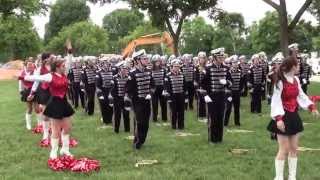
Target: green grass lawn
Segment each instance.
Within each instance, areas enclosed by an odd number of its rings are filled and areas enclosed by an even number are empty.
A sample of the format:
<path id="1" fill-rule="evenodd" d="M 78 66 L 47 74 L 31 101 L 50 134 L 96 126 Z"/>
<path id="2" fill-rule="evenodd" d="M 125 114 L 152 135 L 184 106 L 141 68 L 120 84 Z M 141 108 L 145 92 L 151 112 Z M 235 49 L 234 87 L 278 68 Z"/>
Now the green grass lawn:
<path id="1" fill-rule="evenodd" d="M 200 136 L 176 137 L 175 132 L 168 127 L 160 127 L 152 123 L 146 143 L 142 149 L 138 151 L 132 149 L 132 142 L 124 138 L 132 134 L 125 133 L 115 134 L 112 129 L 100 129 L 100 115 L 97 106 L 94 117 L 87 117 L 81 109 L 74 115 L 72 136 L 79 141 L 79 146 L 70 150 L 77 157 L 85 156 L 100 160 L 101 164 L 101 170 L 88 175 L 68 172 L 53 172 L 46 166 L 49 153 L 48 149 L 38 147 L 37 143 L 41 140 L 41 135 L 35 135 L 25 129 L 25 122 L 24 118 L 25 110 L 24 104 L 20 102 L 16 81 L 0 81 L 0 125 L 1 129 L 0 136 L 0 178 L 18 180 L 39 179 L 43 180 L 50 179 L 113 179 L 117 180 L 128 179 L 132 180 L 137 179 L 141 180 L 160 179 L 158 180 L 177 179 L 184 180 L 188 179 L 233 180 L 272 180 L 274 175 L 274 159 L 277 149 L 276 141 L 271 141 L 266 127 L 270 119 L 268 106 L 263 101 L 263 116 L 249 114 L 249 98 L 243 98 L 241 104 L 241 129 L 250 130 L 255 132 L 245 134 L 229 133 L 225 131 L 224 143 L 216 145 L 207 142 L 207 129 L 206 124 L 196 121 L 195 113 L 187 111 L 186 116 L 186 127 L 185 132 L 200 134 Z M 320 180 L 320 151 L 313 152 L 301 152 L 299 156 L 298 171 L 298 179 L 305 180 Z M 302 135 L 300 146 L 315 148 L 320 148 L 320 121 L 307 112 L 302 112 L 301 115 L 304 121 L 312 124 L 305 125 L 305 130 Z M 155 165 L 136 168 L 134 166 L 137 161 L 145 159 L 155 159 L 160 162 Z M 234 148 L 242 148 L 251 149 L 249 153 L 242 155 L 233 155 L 228 151 Z M 315 84 L 310 87 L 310 94 L 320 95 L 320 84 Z M 234 129 L 232 118 L 230 129 Z"/>

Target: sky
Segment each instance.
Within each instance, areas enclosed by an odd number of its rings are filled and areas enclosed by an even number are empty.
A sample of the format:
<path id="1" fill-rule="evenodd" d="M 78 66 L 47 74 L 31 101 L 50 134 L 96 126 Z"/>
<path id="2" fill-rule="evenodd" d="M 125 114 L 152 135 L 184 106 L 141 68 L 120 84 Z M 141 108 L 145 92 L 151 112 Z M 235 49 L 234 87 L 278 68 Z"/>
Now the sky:
<path id="1" fill-rule="evenodd" d="M 274 10 L 273 8 L 261 0 L 218 0 L 218 7 L 223 9 L 228 12 L 236 12 L 241 13 L 244 17 L 246 24 L 249 25 L 253 23 L 251 22 L 258 21 L 264 17 L 265 12 Z M 111 12 L 116 9 L 123 8 L 129 8 L 129 5 L 127 3 L 119 1 L 120 2 L 108 4 L 103 6 L 99 4 L 95 4 L 87 3 L 91 10 L 90 18 L 92 22 L 100 26 L 102 25 L 102 20 L 105 15 Z M 44 38 L 44 29 L 45 25 L 49 20 L 49 12 L 45 15 L 40 15 L 32 17 L 35 27 L 40 37 Z M 287 0 L 287 10 L 290 15 L 295 15 L 296 13 L 303 4 L 304 0 Z M 305 12 L 301 18 L 306 20 L 311 21 L 316 25 L 317 23 L 316 19 L 309 13 Z M 213 21 L 209 19 L 206 12 L 202 12 L 198 14 L 206 19 L 207 23 L 213 23 Z M 47 3 L 53 4 L 57 0 L 47 0 Z M 279 0 L 273 0 L 276 2 Z"/>

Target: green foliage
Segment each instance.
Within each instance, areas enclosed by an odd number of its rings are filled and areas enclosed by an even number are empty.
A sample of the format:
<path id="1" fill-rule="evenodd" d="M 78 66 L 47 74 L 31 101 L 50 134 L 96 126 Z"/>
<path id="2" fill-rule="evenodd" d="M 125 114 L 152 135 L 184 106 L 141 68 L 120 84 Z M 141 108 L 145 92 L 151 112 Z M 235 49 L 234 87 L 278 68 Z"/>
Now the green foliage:
<path id="1" fill-rule="evenodd" d="M 315 16 L 316 16 L 320 24 L 320 0 L 313 0 L 312 4 L 311 5 L 308 10 Z"/>
<path id="2" fill-rule="evenodd" d="M 156 33 L 161 33 L 161 30 L 153 26 L 152 26 L 151 22 L 146 22 L 142 25 L 138 26 L 131 32 L 126 36 L 122 37 L 124 38 L 119 39 L 119 50 L 124 49 L 131 41 L 136 39 L 142 36 L 151 34 Z M 144 46 L 140 46 L 136 48 L 138 49 L 136 50 L 144 48 L 149 53 L 161 53 L 161 47 L 158 45 L 148 45 Z"/>
<path id="3" fill-rule="evenodd" d="M 28 18 L 32 15 L 35 15 L 39 13 L 44 13 L 47 9 L 48 6 L 45 4 L 45 0 L 0 0 L 0 16 L 6 18 L 13 15 L 14 16 L 16 16 L 24 18 Z"/>
<path id="4" fill-rule="evenodd" d="M 47 45 L 46 49 L 52 52 L 59 54 L 64 54 L 64 47 L 65 43 L 68 38 L 70 39 L 74 50 L 76 55 L 99 55 L 100 53 L 104 53 L 108 52 L 109 48 L 108 43 L 109 36 L 105 30 L 95 25 L 91 22 L 79 22 L 72 25 L 63 28 L 56 37 L 53 38 Z"/>
<path id="5" fill-rule="evenodd" d="M 20 18 L 14 16 L 10 16 L 5 19 L 0 20 L 0 61 L 4 62 L 11 59 L 23 59 L 29 56 L 35 56 L 40 51 L 41 45 L 41 41 L 36 31 L 33 27 L 33 25 L 30 19 Z"/>
<path id="6" fill-rule="evenodd" d="M 90 10 L 90 8 L 86 5 L 86 1 L 84 0 L 57 0 L 57 2 L 52 6 L 50 15 L 50 19 L 48 23 L 46 26 L 45 38 L 45 42 L 48 42 L 52 37 L 56 36 L 61 29 L 65 26 L 67 26 L 77 22 L 89 20 Z"/>
<path id="7" fill-rule="evenodd" d="M 182 54 L 183 53 L 191 53 L 196 54 L 200 51 L 204 51 L 208 53 L 209 53 L 213 45 L 214 28 L 210 25 L 206 24 L 205 20 L 202 17 L 198 17 L 190 21 L 185 22 L 183 26 L 183 32 L 181 38 L 181 45 L 180 45 Z"/>
<path id="8" fill-rule="evenodd" d="M 118 38 L 121 38 L 125 36 L 130 32 L 134 30 L 138 26 L 143 24 L 144 22 L 144 15 L 138 11 L 136 10 L 122 9 L 118 9 L 106 15 L 105 16 L 103 20 L 103 28 L 109 33 L 111 41 L 112 40 L 118 40 Z"/>
<path id="9" fill-rule="evenodd" d="M 97 105 L 93 116 L 86 116 L 82 109 L 78 109 L 72 119 L 73 125 L 71 136 L 79 141 L 78 147 L 69 149 L 77 158 L 86 157 L 99 160 L 101 165 L 100 171 L 87 174 L 68 172 L 56 172 L 49 169 L 47 163 L 49 152 L 49 148 L 41 148 L 38 144 L 41 139 L 41 135 L 37 135 L 25 129 L 25 103 L 20 102 L 18 91 L 17 81 L 0 81 L 0 112 L 1 116 L 0 150 L 2 154 L 0 160 L 0 178 L 6 180 L 58 180 L 62 179 L 75 180 L 195 180 L 269 180 L 274 178 L 274 159 L 278 147 L 277 142 L 270 140 L 266 127 L 270 119 L 269 107 L 264 100 L 263 105 L 263 112 L 261 116 L 250 113 L 250 103 L 249 98 L 241 98 L 241 129 L 255 131 L 251 133 L 231 133 L 227 130 L 239 129 L 233 125 L 233 118 L 230 119 L 230 126 L 224 132 L 224 141 L 220 144 L 208 144 L 207 124 L 196 121 L 195 111 L 185 111 L 185 130 L 182 132 L 197 134 L 199 135 L 184 137 L 177 137 L 174 130 L 167 126 L 159 126 L 151 121 L 147 140 L 142 149 L 137 151 L 132 148 L 132 140 L 125 139 L 133 133 L 133 117 L 131 113 L 131 133 L 124 133 L 122 126 L 119 134 L 114 133 L 112 128 L 102 129 L 100 120 L 101 114 Z M 319 151 L 309 152 L 299 152 L 297 179 L 306 180 L 319 180 Z M 311 148 L 320 148 L 319 142 L 320 136 L 319 130 L 320 124 L 316 117 L 312 117 L 310 113 L 301 110 L 301 117 L 306 124 L 304 132 L 300 135 L 300 146 Z M 158 164 L 136 168 L 135 163 L 140 160 L 154 160 L 159 160 Z M 310 88 L 310 94 L 319 94 L 320 84 L 312 82 Z M 249 153 L 238 155 L 233 154 L 229 151 L 236 148 L 249 149 Z M 32 122 L 36 126 L 36 117 L 33 113 Z"/>

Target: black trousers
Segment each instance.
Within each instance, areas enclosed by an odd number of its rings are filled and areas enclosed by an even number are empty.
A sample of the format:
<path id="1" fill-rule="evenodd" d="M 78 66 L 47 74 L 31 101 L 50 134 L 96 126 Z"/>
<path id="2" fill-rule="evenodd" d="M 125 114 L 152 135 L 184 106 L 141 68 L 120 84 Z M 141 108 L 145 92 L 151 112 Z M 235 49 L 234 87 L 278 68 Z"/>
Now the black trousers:
<path id="1" fill-rule="evenodd" d="M 208 125 L 208 138 L 209 142 L 217 143 L 222 142 L 223 138 L 223 131 L 224 125 L 223 120 L 224 120 L 225 100 L 225 93 L 223 92 L 216 92 L 218 93 L 214 93 L 210 94 L 210 98 L 211 98 L 213 102 L 209 103 L 208 104 L 208 112 L 209 116 Z"/>
<path id="2" fill-rule="evenodd" d="M 247 78 L 248 78 L 247 75 L 244 75 L 243 80 L 243 89 L 240 91 L 242 92 L 241 95 L 243 97 L 247 97 L 248 93 L 248 90 L 247 81 L 248 83 Z"/>
<path id="3" fill-rule="evenodd" d="M 197 112 L 198 110 L 197 114 L 198 118 L 205 118 L 207 117 L 206 112 L 206 104 L 204 100 L 204 96 L 203 96 L 198 93 L 197 98 L 198 96 L 197 101 L 197 109 L 198 107 Z"/>
<path id="4" fill-rule="evenodd" d="M 161 112 L 161 116 L 163 121 L 167 121 L 167 105 L 166 98 L 163 96 L 162 95 L 163 87 L 156 87 L 156 91 L 155 92 L 152 96 L 152 113 L 153 121 L 155 122 L 157 121 L 158 113 L 159 108 L 158 107 L 159 102 L 160 102 Z"/>
<path id="5" fill-rule="evenodd" d="M 72 84 L 68 84 L 68 89 L 67 94 L 68 100 L 70 100 L 74 106 L 74 94 L 72 86 Z"/>
<path id="6" fill-rule="evenodd" d="M 144 143 L 146 139 L 149 127 L 149 122 L 151 111 L 150 102 L 149 100 L 141 99 L 133 99 L 133 107 L 135 116 L 134 127 L 134 142 L 133 142 L 136 149 L 140 149 L 141 147 Z"/>
<path id="7" fill-rule="evenodd" d="M 121 118 L 121 114 L 123 115 L 123 119 L 124 127 L 125 132 L 130 132 L 130 120 L 129 111 L 125 110 L 124 103 L 124 98 L 122 97 L 114 97 L 114 130 L 117 134 L 119 131 Z"/>
<path id="8" fill-rule="evenodd" d="M 224 121 L 224 125 L 228 127 L 230 115 L 232 110 L 232 105 L 234 109 L 234 121 L 235 125 L 240 126 L 240 95 L 241 95 L 240 91 L 232 91 L 231 98 L 232 96 L 232 100 L 231 102 L 227 100 L 226 101 L 226 108 Z"/>
<path id="9" fill-rule="evenodd" d="M 84 92 L 82 92 L 80 86 L 80 82 L 73 82 L 72 85 L 73 99 L 73 103 L 75 108 L 78 108 L 79 102 L 79 96 L 80 98 L 81 104 L 84 109 L 85 105 Z"/>
<path id="10" fill-rule="evenodd" d="M 181 94 L 172 94 L 170 98 L 171 98 L 171 104 L 170 102 L 171 110 L 171 120 L 172 128 L 175 129 L 184 129 L 184 104 L 185 96 L 182 92 Z"/>
<path id="11" fill-rule="evenodd" d="M 259 85 L 254 85 L 253 88 L 254 88 L 252 93 L 251 96 L 251 112 L 254 113 L 261 113 L 261 107 L 262 95 L 261 84 L 257 84 Z"/>
<path id="12" fill-rule="evenodd" d="M 188 104 L 189 104 L 189 109 L 192 110 L 193 108 L 193 101 L 195 94 L 195 88 L 193 82 L 186 82 L 185 85 L 186 92 L 188 92 L 187 99 L 188 97 L 188 103 L 186 103 L 185 104 L 185 109 L 188 109 Z"/>
<path id="13" fill-rule="evenodd" d="M 269 106 L 271 103 L 271 97 L 273 93 L 273 86 L 272 82 L 267 82 L 267 96 L 269 98 L 267 98 Z"/>
<path id="14" fill-rule="evenodd" d="M 103 99 L 102 99 L 98 97 L 99 105 L 100 105 L 100 109 L 104 125 L 105 124 L 110 124 L 112 123 L 113 111 L 113 106 L 112 108 L 109 104 L 108 94 L 109 96 L 109 89 L 103 89 L 102 91 L 102 95 Z"/>
<path id="15" fill-rule="evenodd" d="M 90 84 L 86 85 L 85 89 L 87 98 L 85 99 L 87 100 L 86 105 L 86 111 L 88 114 L 89 115 L 93 115 L 94 113 L 95 96 L 95 90 L 96 88 L 94 83 L 92 84 Z"/>

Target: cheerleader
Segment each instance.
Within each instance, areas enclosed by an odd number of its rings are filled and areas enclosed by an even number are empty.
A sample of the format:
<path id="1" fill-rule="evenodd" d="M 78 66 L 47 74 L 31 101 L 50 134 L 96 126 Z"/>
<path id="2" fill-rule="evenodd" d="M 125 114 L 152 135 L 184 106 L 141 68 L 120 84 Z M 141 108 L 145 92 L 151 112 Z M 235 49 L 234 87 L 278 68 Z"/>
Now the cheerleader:
<path id="1" fill-rule="evenodd" d="M 275 85 L 273 94 L 271 102 L 271 115 L 272 119 L 268 126 L 268 130 L 272 132 L 277 134 L 277 139 L 279 147 L 277 155 L 275 159 L 275 165 L 276 175 L 275 180 L 283 180 L 283 176 L 284 169 L 285 159 L 288 158 L 289 175 L 289 180 L 296 180 L 297 156 L 297 151 L 299 140 L 299 133 L 303 131 L 303 126 L 302 121 L 298 113 L 299 106 L 304 109 L 308 109 L 314 114 L 319 115 L 319 113 L 310 99 L 305 94 L 301 88 L 299 78 L 295 77 L 295 74 L 298 69 L 298 63 L 296 58 L 291 56 L 291 57 L 286 58 L 280 66 L 278 73 L 275 80 Z"/>
<path id="2" fill-rule="evenodd" d="M 68 88 L 68 80 L 66 74 L 66 68 L 65 63 L 62 59 L 58 58 L 52 62 L 51 67 L 51 73 L 43 75 L 33 75 L 27 76 L 23 79 L 27 81 L 43 82 L 48 83 L 49 91 L 51 96 L 45 109 L 43 113 L 45 116 L 51 119 L 51 126 L 52 130 L 51 141 L 51 147 L 50 158 L 53 159 L 57 158 L 58 145 L 59 141 L 60 133 L 61 135 L 62 143 L 62 147 L 60 151 L 60 155 L 65 155 L 72 156 L 69 150 L 69 136 L 71 128 L 71 116 L 75 113 L 71 106 L 68 102 L 66 96 Z"/>
<path id="3" fill-rule="evenodd" d="M 49 88 L 49 87 L 48 83 L 44 82 L 40 83 L 38 82 L 34 82 L 29 96 L 28 96 L 27 100 L 30 101 L 34 99 L 40 105 L 42 110 L 39 110 L 40 116 L 40 118 L 42 122 L 43 128 L 43 140 L 48 138 L 49 136 L 49 118 L 44 115 L 40 113 L 42 111 L 43 112 L 46 107 L 47 104 L 50 97 Z M 52 57 L 50 53 L 44 53 L 42 54 L 41 55 L 41 60 L 38 67 L 34 73 L 36 75 L 44 75 L 49 73 L 50 71 L 50 65 L 51 59 Z"/>
<path id="4" fill-rule="evenodd" d="M 33 87 L 33 82 L 23 80 L 26 75 L 32 75 L 35 68 L 33 61 L 30 58 L 25 61 L 25 66 L 18 78 L 19 82 L 19 91 L 21 95 L 21 101 L 26 103 L 27 107 L 27 110 L 25 116 L 26 124 L 26 128 L 29 130 L 31 130 L 31 121 L 32 111 L 34 102 L 33 100 L 29 101 L 28 102 L 27 98 L 31 91 L 32 85 Z"/>

